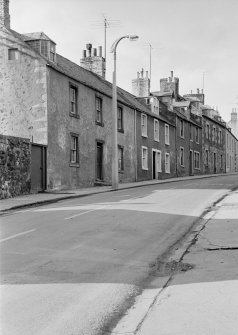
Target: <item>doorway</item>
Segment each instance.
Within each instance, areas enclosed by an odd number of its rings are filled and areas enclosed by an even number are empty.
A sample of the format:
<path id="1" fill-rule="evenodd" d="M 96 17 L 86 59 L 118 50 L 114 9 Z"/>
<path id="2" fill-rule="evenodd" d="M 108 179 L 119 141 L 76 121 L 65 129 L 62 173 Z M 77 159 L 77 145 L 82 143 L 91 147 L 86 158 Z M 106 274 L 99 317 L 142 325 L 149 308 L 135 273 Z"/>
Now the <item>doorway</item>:
<path id="1" fill-rule="evenodd" d="M 193 152 L 194 151 L 190 150 L 189 161 L 189 175 L 193 175 L 194 174 L 193 171 Z"/>
<path id="2" fill-rule="evenodd" d="M 42 145 L 34 144 L 32 144 L 31 147 L 31 190 L 37 192 L 41 192 L 45 190 L 46 188 L 46 147 Z"/>
<path id="3" fill-rule="evenodd" d="M 99 142 L 97 142 L 96 155 L 96 179 L 99 180 L 103 180 L 103 143 Z"/>
<path id="4" fill-rule="evenodd" d="M 152 149 L 152 179 L 157 179 L 159 178 L 158 173 L 161 172 L 161 151 L 154 149 Z"/>

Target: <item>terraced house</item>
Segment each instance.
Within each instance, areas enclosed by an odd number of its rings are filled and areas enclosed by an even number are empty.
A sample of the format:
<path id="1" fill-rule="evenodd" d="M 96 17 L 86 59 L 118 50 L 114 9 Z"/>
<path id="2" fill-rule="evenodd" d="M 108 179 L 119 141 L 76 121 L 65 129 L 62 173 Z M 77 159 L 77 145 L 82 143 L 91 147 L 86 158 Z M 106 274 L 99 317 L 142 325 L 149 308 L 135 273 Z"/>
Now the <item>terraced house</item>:
<path id="1" fill-rule="evenodd" d="M 102 48 L 93 48 L 89 42 L 78 65 L 58 54 L 56 43 L 43 32 L 20 34 L 10 28 L 9 0 L 0 0 L 0 69 L 1 73 L 0 82 L 1 95 L 0 118 L 0 186 L 2 197 L 13 196 L 23 193 L 48 190 L 60 190 L 111 184 L 112 174 L 112 84 L 105 80 L 105 60 L 102 55 Z M 117 114 L 118 158 L 119 178 L 120 183 L 156 179 L 161 179 L 205 173 L 218 173 L 238 171 L 237 161 L 238 149 L 237 139 L 215 111 L 204 105 L 204 92 L 182 96 L 179 93 L 179 79 L 171 73 L 170 77 L 161 79 L 159 91 L 151 92 L 149 75 L 143 69 L 132 82 L 132 94 L 118 87 Z M 12 175 L 17 176 L 13 181 Z"/>

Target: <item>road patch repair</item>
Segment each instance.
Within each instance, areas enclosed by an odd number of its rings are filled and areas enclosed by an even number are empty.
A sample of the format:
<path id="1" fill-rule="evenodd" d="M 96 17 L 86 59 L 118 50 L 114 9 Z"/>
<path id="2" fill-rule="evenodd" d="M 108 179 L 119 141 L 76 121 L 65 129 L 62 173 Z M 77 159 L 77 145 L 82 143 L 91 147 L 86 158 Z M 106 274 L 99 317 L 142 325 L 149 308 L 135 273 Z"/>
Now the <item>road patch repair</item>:
<path id="1" fill-rule="evenodd" d="M 238 323 L 237 315 L 238 305 L 238 267 L 238 190 L 231 193 L 214 205 L 212 209 L 206 213 L 182 246 L 169 256 L 167 260 L 159 260 L 151 265 L 154 277 L 144 290 L 141 295 L 136 298 L 135 303 L 109 334 L 132 335 L 152 335 L 156 334 L 171 335 L 209 335 L 213 334 L 220 335 L 237 335 Z"/>

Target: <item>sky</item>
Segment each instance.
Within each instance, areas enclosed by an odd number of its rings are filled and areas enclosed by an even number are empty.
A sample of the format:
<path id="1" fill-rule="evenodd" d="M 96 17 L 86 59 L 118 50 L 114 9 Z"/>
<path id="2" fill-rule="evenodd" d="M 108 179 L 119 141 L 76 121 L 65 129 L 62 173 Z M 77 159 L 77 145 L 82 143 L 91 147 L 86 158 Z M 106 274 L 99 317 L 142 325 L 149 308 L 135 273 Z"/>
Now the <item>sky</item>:
<path id="1" fill-rule="evenodd" d="M 122 39 L 117 48 L 117 85 L 132 93 L 132 86 L 131 82 L 142 68 L 146 71 L 150 69 L 150 50 L 149 43 L 152 47 L 151 52 L 151 91 L 159 91 L 161 78 L 169 77 L 173 69 L 175 77 L 179 77 L 180 89 L 180 94 L 196 93 L 198 89 L 204 88 L 205 96 L 205 104 L 218 109 L 225 122 L 229 121 L 232 108 L 236 107 L 238 112 L 238 0 L 66 0 L 10 0 L 11 28 L 20 33 L 26 33 L 44 31 L 57 45 L 57 53 L 79 64 L 82 57 L 82 52 L 87 43 L 92 43 L 93 47 L 104 46 L 104 17 L 108 20 L 106 52 L 106 79 L 112 82 L 113 60 L 113 55 L 110 51 L 111 46 L 116 39 L 122 36 L 134 34 L 140 36 L 137 41 L 131 42 L 127 39 Z"/>

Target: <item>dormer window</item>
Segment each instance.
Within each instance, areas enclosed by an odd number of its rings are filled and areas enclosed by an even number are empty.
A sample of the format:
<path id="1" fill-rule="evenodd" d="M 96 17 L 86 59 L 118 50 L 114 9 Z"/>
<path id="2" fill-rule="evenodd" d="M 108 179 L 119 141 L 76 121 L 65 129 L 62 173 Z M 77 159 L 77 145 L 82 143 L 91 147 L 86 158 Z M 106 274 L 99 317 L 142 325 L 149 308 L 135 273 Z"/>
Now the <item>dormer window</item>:
<path id="1" fill-rule="evenodd" d="M 53 62 L 57 61 L 56 60 L 56 45 L 47 35 L 42 32 L 38 33 L 33 33 L 21 35 L 24 37 L 24 41 L 33 49 L 44 57 Z"/>

